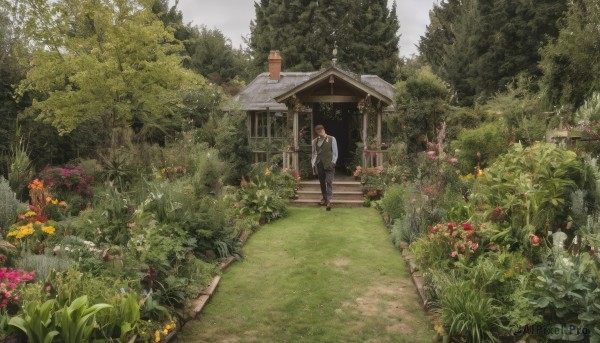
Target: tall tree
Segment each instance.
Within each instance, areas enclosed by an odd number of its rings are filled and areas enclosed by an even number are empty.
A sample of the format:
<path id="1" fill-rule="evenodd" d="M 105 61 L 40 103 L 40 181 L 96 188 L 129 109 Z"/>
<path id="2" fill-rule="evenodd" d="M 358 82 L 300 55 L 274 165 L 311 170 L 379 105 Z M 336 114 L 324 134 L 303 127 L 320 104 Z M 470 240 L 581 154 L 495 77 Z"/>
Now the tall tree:
<path id="1" fill-rule="evenodd" d="M 140 122 L 139 133 L 166 125 L 182 106 L 182 94 L 191 89 L 201 90 L 207 86 L 203 78 L 183 68 L 180 53 L 183 47 L 165 27 L 151 9 L 152 3 L 144 0 L 126 0 L 104 1 L 83 0 L 75 2 L 67 0 L 48 2 L 44 0 L 23 0 L 26 6 L 28 34 L 35 44 L 31 66 L 26 78 L 19 86 L 20 92 L 35 91 L 38 95 L 30 109 L 39 119 L 51 124 L 62 133 L 70 132 L 83 123 L 98 120 L 108 129 Z"/>
<path id="2" fill-rule="evenodd" d="M 233 80 L 236 76 L 246 81 L 251 76 L 248 75 L 249 59 L 243 51 L 232 47 L 230 39 L 225 36 L 219 29 L 209 29 L 204 26 L 194 29 L 190 39 L 185 44 L 190 55 L 190 59 L 188 63 L 190 68 L 195 71 L 206 77 L 212 82 L 222 85 Z"/>
<path id="3" fill-rule="evenodd" d="M 463 104 L 471 104 L 476 99 L 484 101 L 498 91 L 502 90 L 520 73 L 526 73 L 534 77 L 539 77 L 541 72 L 538 66 L 541 57 L 539 51 L 547 42 L 549 38 L 558 36 L 557 21 L 566 10 L 567 0 L 542 0 L 538 1 L 504 0 L 497 1 L 467 0 L 458 1 L 449 0 L 435 6 L 430 15 L 432 21 L 420 42 L 419 48 L 426 61 L 455 88 Z"/>
<path id="4" fill-rule="evenodd" d="M 600 6 L 596 0 L 579 0 L 570 2 L 568 14 L 561 23 L 561 29 L 558 38 L 542 50 L 543 59 L 541 64 L 544 74 L 542 81 L 542 89 L 551 103 L 558 106 L 565 105 L 572 108 L 578 108 L 594 91 L 600 91 L 600 61 L 598 52 L 600 48 Z"/>
<path id="5" fill-rule="evenodd" d="M 399 38 L 398 34 L 399 24 L 397 19 L 395 2 L 390 12 L 386 0 L 368 1 L 336 0 L 263 0 L 255 4 L 256 18 L 251 24 L 250 46 L 256 67 L 263 70 L 266 68 L 266 60 L 269 50 L 281 50 L 284 60 L 284 69 L 289 70 L 314 70 L 330 63 L 331 52 L 337 44 L 339 64 L 355 72 L 377 74 L 389 81 L 393 81 L 399 60 Z"/>

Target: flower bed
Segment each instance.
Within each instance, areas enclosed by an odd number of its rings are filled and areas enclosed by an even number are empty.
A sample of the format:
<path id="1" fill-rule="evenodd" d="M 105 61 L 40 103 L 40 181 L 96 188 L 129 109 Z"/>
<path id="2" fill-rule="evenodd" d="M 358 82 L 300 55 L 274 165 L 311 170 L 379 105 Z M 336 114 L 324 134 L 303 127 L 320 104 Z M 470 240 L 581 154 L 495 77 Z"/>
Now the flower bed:
<path id="1" fill-rule="evenodd" d="M 427 202 L 404 200 L 406 208 L 390 227 L 392 231 L 399 226 L 406 231 L 406 224 L 416 226 L 418 233 L 410 240 L 411 270 L 420 283 L 420 291 L 439 318 L 438 332 L 447 338 L 476 342 L 526 339 L 594 341 L 600 338 L 600 259 L 598 253 L 600 226 L 597 218 L 598 198 L 595 191 L 599 174 L 594 163 L 553 145 L 540 143 L 528 148 L 515 144 L 508 154 L 501 156 L 485 170 L 477 169 L 477 177 L 463 177 L 446 184 L 440 194 L 446 194 L 438 204 L 444 208 L 444 217 L 453 221 L 421 227 L 422 210 L 410 212 L 412 208 L 421 208 Z M 468 196 L 462 201 L 447 201 L 447 195 L 463 189 L 463 182 L 470 182 Z"/>

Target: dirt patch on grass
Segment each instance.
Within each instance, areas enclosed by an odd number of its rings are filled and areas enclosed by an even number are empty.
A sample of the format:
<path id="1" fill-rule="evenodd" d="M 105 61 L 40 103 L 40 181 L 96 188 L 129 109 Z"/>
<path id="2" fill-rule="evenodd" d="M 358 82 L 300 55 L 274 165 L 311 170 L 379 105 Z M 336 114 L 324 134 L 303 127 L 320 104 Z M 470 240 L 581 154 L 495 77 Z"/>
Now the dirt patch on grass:
<path id="1" fill-rule="evenodd" d="M 328 263 L 337 267 L 342 267 L 350 265 L 352 262 L 352 260 L 350 258 L 346 257 L 339 257 L 341 258 L 336 258 Z"/>
<path id="2" fill-rule="evenodd" d="M 414 328 L 419 328 L 418 322 L 411 312 L 415 310 L 414 305 L 406 308 L 405 304 L 411 304 L 418 303 L 417 295 L 410 281 L 404 280 L 391 284 L 383 284 L 371 285 L 362 295 L 351 302 L 346 302 L 342 304 L 342 308 L 361 317 L 357 324 L 357 329 L 361 329 L 375 324 L 391 334 L 412 335 L 416 333 Z"/>

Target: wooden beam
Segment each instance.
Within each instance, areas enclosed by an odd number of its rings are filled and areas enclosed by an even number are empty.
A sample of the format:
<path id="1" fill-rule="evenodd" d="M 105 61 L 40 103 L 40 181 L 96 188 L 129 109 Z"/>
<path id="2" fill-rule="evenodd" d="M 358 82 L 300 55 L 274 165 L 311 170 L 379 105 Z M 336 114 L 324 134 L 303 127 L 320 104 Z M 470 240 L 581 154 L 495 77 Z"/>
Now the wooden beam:
<path id="1" fill-rule="evenodd" d="M 356 102 L 360 101 L 360 98 L 355 96 L 339 95 L 312 95 L 314 96 L 309 96 L 305 98 L 305 102 L 322 103 L 343 103 Z"/>
<path id="2" fill-rule="evenodd" d="M 382 113 L 381 109 L 378 109 L 377 114 L 377 149 L 379 150 L 381 149 L 382 137 Z M 377 166 L 381 166 L 383 164 L 383 160 L 381 152 L 377 152 Z"/>

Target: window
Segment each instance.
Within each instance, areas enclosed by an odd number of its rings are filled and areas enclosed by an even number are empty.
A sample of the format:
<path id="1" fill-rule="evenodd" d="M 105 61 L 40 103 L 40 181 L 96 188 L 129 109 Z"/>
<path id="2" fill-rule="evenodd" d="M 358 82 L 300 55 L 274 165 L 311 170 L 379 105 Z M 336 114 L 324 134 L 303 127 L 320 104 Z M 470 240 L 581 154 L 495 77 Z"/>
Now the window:
<path id="1" fill-rule="evenodd" d="M 269 137 L 276 138 L 284 138 L 288 136 L 287 131 L 288 118 L 286 112 L 277 111 L 275 112 L 252 112 L 250 115 L 250 136 L 253 138 L 265 138 Z"/>

